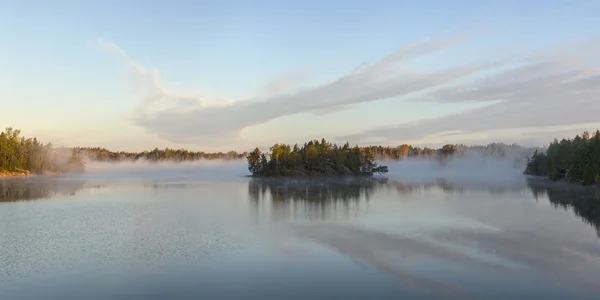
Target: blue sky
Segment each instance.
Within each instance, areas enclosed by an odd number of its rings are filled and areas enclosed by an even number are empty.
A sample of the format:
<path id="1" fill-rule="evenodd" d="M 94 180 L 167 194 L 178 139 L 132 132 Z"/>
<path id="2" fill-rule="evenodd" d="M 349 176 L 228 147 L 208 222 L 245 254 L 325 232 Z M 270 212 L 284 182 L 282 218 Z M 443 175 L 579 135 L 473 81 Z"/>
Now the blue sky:
<path id="1" fill-rule="evenodd" d="M 446 143 L 485 143 L 495 141 L 542 145 L 551 139 L 595 128 L 600 107 L 597 97 L 598 67 L 599 1 L 186 1 L 0 1 L 0 126 L 20 128 L 24 134 L 67 146 L 80 145 L 101 146 L 117 150 L 137 150 L 170 147 L 211 150 L 244 149 L 281 142 L 293 143 L 321 137 L 341 142 L 391 144 L 408 143 L 435 145 Z"/>

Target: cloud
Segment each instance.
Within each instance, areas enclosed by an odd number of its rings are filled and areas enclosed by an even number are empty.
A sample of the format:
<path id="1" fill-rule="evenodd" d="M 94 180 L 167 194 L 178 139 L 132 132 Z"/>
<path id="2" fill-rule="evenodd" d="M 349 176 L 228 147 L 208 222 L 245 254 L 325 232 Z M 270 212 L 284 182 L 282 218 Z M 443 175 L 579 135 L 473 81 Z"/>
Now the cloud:
<path id="1" fill-rule="evenodd" d="M 284 74 L 265 84 L 263 97 L 268 97 L 276 95 L 283 94 L 296 88 L 309 81 L 311 74 L 307 71 L 302 71 L 298 70 Z"/>
<path id="2" fill-rule="evenodd" d="M 361 133 L 342 137 L 342 139 L 361 140 L 375 137 L 391 141 L 412 140 L 435 135 L 440 136 L 447 132 L 458 131 L 469 133 L 490 130 L 558 126 L 597 122 L 600 111 L 600 69 L 594 54 L 600 50 L 600 40 L 590 40 L 584 43 L 577 43 L 554 48 L 545 52 L 531 53 L 516 64 L 508 64 L 498 72 L 459 84 L 439 88 L 423 96 L 413 97 L 411 101 L 427 101 L 435 103 L 487 102 L 491 105 L 456 114 L 399 125 L 375 128 Z"/>
<path id="3" fill-rule="evenodd" d="M 458 103 L 465 102 L 487 104 L 469 111 L 415 122 L 375 128 L 355 134 L 337 137 L 336 140 L 357 143 L 375 139 L 390 143 L 412 141 L 434 136 L 440 139 L 454 139 L 447 132 L 459 132 L 464 135 L 495 130 L 569 125 L 596 121 L 600 108 L 599 94 L 600 90 L 600 68 L 595 56 L 600 44 L 598 40 L 568 43 L 523 54 L 508 54 L 503 56 L 457 63 L 439 70 L 425 72 L 414 69 L 423 59 L 441 54 L 465 44 L 466 38 L 455 35 L 443 38 L 426 38 L 407 45 L 375 62 L 362 64 L 350 72 L 330 81 L 310 87 L 302 87 L 310 78 L 310 72 L 300 71 L 285 74 L 267 83 L 259 94 L 248 99 L 224 99 L 207 95 L 191 95 L 174 91 L 165 84 L 158 70 L 146 67 L 135 61 L 121 48 L 113 43 L 102 40 L 98 42 L 102 49 L 125 60 L 131 74 L 135 90 L 141 101 L 130 118 L 133 123 L 170 142 L 181 144 L 196 144 L 208 147 L 246 144 L 239 134 L 245 128 L 266 123 L 275 119 L 302 113 L 323 115 L 356 108 L 360 104 L 393 98 L 434 103 Z"/>
<path id="4" fill-rule="evenodd" d="M 167 87 L 162 78 L 158 69 L 154 68 L 149 68 L 137 62 L 133 59 L 120 47 L 116 44 L 102 39 L 98 39 L 98 45 L 100 49 L 108 53 L 122 58 L 126 64 L 129 70 L 134 90 L 140 98 L 140 102 L 138 107 L 135 111 L 137 117 L 146 117 L 147 114 L 152 111 L 154 105 L 163 104 L 162 108 L 167 107 L 172 107 L 180 109 L 200 108 L 212 106 L 227 105 L 230 101 L 216 97 L 204 95 L 192 95 L 179 93 Z"/>
<path id="5" fill-rule="evenodd" d="M 465 38 L 450 37 L 435 39 L 424 39 L 408 45 L 374 63 L 363 65 L 349 73 L 329 82 L 312 87 L 290 92 L 297 80 L 306 79 L 305 74 L 299 73 L 284 76 L 265 88 L 266 94 L 249 99 L 237 100 L 209 99 L 211 97 L 179 95 L 168 89 L 163 82 L 157 70 L 147 68 L 133 61 L 127 53 L 115 44 L 104 41 L 99 42 L 100 46 L 111 53 L 124 58 L 133 76 L 141 102 L 132 119 L 134 123 L 169 141 L 179 143 L 210 145 L 239 142 L 239 132 L 244 128 L 265 123 L 280 117 L 303 113 L 325 114 L 351 108 L 357 104 L 403 96 L 445 85 L 481 72 L 493 69 L 510 62 L 515 58 L 485 61 L 477 61 L 431 73 L 416 72 L 402 66 L 408 62 L 429 55 L 442 52 L 460 44 Z"/>

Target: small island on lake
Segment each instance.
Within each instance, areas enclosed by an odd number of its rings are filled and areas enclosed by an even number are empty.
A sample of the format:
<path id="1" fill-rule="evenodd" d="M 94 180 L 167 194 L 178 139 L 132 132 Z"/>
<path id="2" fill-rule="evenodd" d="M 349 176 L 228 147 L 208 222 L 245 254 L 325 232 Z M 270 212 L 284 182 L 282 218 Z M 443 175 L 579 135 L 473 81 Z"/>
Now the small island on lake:
<path id="1" fill-rule="evenodd" d="M 286 144 L 275 144 L 270 149 L 270 153 L 262 153 L 257 147 L 247 155 L 248 164 L 248 168 L 254 177 L 295 176 L 303 177 L 308 176 L 373 176 L 375 173 L 380 174 L 388 172 L 387 166 L 381 166 L 376 163 L 373 153 L 357 146 L 351 147 L 348 142 L 342 146 L 330 143 L 323 139 L 320 141 L 316 140 L 307 142 L 301 148 L 297 144 L 292 147 Z"/>

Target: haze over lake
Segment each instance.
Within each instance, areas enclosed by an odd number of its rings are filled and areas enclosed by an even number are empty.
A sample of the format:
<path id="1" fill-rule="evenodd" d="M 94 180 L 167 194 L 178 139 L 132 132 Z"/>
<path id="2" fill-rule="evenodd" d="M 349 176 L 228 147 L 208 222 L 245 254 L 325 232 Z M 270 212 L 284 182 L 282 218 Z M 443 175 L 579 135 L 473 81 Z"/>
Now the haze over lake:
<path id="1" fill-rule="evenodd" d="M 187 164 L 92 164 L 85 175 L 57 177 L 35 177 L 0 180 L 0 299 L 163 299 L 445 299 L 449 298 L 468 299 L 596 299 L 600 288 L 600 192 L 596 189 L 559 184 L 521 176 L 522 169 L 493 162 L 483 164 L 455 161 L 443 166 L 434 163 L 414 161 L 389 163 L 390 171 L 386 177 L 293 179 L 249 178 L 245 161 Z"/>

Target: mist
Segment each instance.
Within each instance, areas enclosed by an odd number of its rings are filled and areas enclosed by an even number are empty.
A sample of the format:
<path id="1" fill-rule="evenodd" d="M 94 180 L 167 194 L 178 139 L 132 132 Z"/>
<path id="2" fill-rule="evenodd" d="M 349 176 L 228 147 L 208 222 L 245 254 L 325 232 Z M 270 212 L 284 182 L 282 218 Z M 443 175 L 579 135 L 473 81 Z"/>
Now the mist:
<path id="1" fill-rule="evenodd" d="M 433 158 L 407 158 L 400 160 L 378 160 L 379 164 L 388 166 L 389 172 L 380 176 L 385 177 L 394 182 L 417 185 L 440 184 L 460 186 L 474 186 L 481 185 L 490 186 L 524 184 L 525 178 L 523 174 L 527 160 L 533 150 L 522 148 L 507 148 L 502 156 L 493 156 L 483 150 L 475 149 L 470 149 L 445 159 Z M 195 178 L 212 179 L 240 179 L 250 175 L 246 159 L 219 159 L 178 162 L 170 161 L 152 161 L 143 159 L 112 162 L 104 162 L 85 159 L 85 173 L 69 176 L 70 178 L 79 177 L 86 179 L 154 179 L 182 180 Z"/>
<path id="2" fill-rule="evenodd" d="M 486 154 L 484 150 L 470 149 L 459 155 L 455 155 L 443 160 L 428 158 L 408 158 L 401 160 L 382 160 L 377 163 L 389 166 L 389 171 L 385 176 L 392 180 L 413 184 L 426 184 L 443 182 L 450 184 L 463 185 L 486 184 L 498 185 L 522 183 L 525 177 L 523 173 L 529 158 L 535 149 L 505 147 L 503 156 L 494 156 Z"/>
<path id="3" fill-rule="evenodd" d="M 136 179 L 134 178 L 147 179 L 176 178 L 182 179 L 185 178 L 204 178 L 209 179 L 232 178 L 241 177 L 249 175 L 246 160 L 227 160 L 223 159 L 190 161 L 184 162 L 162 161 L 153 161 L 141 159 L 135 161 L 129 161 L 105 162 L 89 160 L 85 161 L 85 173 L 79 176 L 96 179 Z"/>

